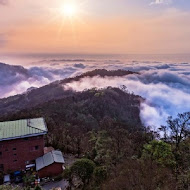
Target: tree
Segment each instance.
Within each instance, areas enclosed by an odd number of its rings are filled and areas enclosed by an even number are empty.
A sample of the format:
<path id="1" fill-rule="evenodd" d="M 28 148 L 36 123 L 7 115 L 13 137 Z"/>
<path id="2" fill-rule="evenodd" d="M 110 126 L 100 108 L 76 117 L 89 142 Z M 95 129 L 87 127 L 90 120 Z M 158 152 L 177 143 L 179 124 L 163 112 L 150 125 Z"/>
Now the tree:
<path id="1" fill-rule="evenodd" d="M 112 164 L 114 154 L 113 151 L 113 142 L 110 136 L 107 131 L 103 130 L 105 131 L 92 132 L 91 134 L 91 138 L 89 142 L 92 144 L 93 148 L 92 150 L 91 148 L 91 155 L 95 156 L 94 157 L 93 159 L 95 163 L 99 164 L 110 165 Z"/>
<path id="2" fill-rule="evenodd" d="M 165 139 L 167 139 L 171 141 L 171 142 L 175 144 L 175 150 L 176 152 L 179 151 L 181 142 L 185 140 L 188 137 L 190 137 L 190 112 L 186 112 L 182 114 L 178 114 L 178 117 L 174 119 L 171 117 L 168 118 L 167 123 L 169 125 L 165 126 L 163 126 L 159 129 L 164 132 Z"/>
<path id="3" fill-rule="evenodd" d="M 190 137 L 190 112 L 186 112 L 182 114 L 178 114 L 177 118 L 173 119 L 172 117 L 169 117 L 167 121 L 168 126 L 163 126 L 159 129 L 164 132 L 164 140 L 166 141 L 170 141 L 173 145 L 174 143 L 174 150 L 173 150 L 175 158 L 176 163 L 175 174 L 176 181 L 178 181 L 178 178 L 181 172 L 180 171 L 184 164 L 183 161 L 184 154 L 183 147 L 184 142 Z M 183 171 L 182 171 L 183 173 L 185 172 Z"/>
<path id="4" fill-rule="evenodd" d="M 117 160 L 125 156 L 131 156 L 132 153 L 131 148 L 131 142 L 129 138 L 129 134 L 127 130 L 122 128 L 123 127 L 117 126 L 114 127 L 109 131 L 110 135 L 111 135 L 113 147 L 111 148 L 114 150 L 114 154 L 117 159 Z"/>
<path id="5" fill-rule="evenodd" d="M 102 185 L 102 190 L 164 190 L 175 189 L 175 181 L 173 180 L 171 170 L 165 167 L 160 167 L 160 165 L 155 162 L 151 162 L 150 160 L 136 159 L 128 159 L 116 165 L 116 169 L 115 172 L 110 172 L 113 173 L 109 177 Z"/>
<path id="6" fill-rule="evenodd" d="M 70 169 L 71 171 L 71 175 L 74 176 L 75 176 L 79 177 L 82 181 L 85 186 L 88 183 L 92 176 L 95 166 L 94 162 L 88 159 L 81 159 L 79 160 L 78 160 L 72 165 Z"/>
<path id="7" fill-rule="evenodd" d="M 174 156 L 172 152 L 171 145 L 162 141 L 153 140 L 148 144 L 144 145 L 143 155 L 142 155 L 144 159 L 149 158 L 155 161 L 159 164 L 163 166 L 174 166 L 175 164 L 175 160 Z"/>
<path id="8" fill-rule="evenodd" d="M 107 171 L 106 167 L 102 166 L 98 167 L 96 167 L 94 171 L 95 182 L 98 184 L 102 184 L 100 183 L 104 182 L 104 180 L 106 180 L 108 174 Z"/>

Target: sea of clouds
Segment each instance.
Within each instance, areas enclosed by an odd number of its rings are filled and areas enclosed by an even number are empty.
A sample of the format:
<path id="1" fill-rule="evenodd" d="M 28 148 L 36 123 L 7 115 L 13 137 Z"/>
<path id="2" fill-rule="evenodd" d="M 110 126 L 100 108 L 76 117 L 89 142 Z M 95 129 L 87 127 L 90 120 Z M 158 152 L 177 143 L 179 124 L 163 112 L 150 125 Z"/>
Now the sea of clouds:
<path id="1" fill-rule="evenodd" d="M 40 66 L 33 66 L 27 67 L 9 65 L 0 63 L 0 98 L 6 97 L 27 91 L 28 88 L 35 87 L 39 87 L 47 84 L 53 81 L 75 76 L 90 70 L 102 68 L 110 70 L 121 69 L 129 70 L 139 72 L 139 74 L 130 75 L 122 77 L 108 77 L 102 78 L 98 76 L 91 78 L 89 77 L 83 78 L 79 81 L 75 81 L 64 86 L 65 89 L 72 89 L 76 91 L 81 91 L 95 87 L 102 88 L 109 86 L 118 87 L 125 85 L 129 91 L 141 96 L 147 100 L 141 104 L 141 118 L 143 123 L 147 126 L 159 127 L 161 125 L 165 125 L 167 119 L 170 115 L 175 117 L 179 113 L 190 111 L 190 63 L 166 63 L 154 61 L 133 61 L 107 60 L 92 60 L 78 59 L 74 60 L 54 59 L 52 60 L 44 60 L 35 64 Z"/>

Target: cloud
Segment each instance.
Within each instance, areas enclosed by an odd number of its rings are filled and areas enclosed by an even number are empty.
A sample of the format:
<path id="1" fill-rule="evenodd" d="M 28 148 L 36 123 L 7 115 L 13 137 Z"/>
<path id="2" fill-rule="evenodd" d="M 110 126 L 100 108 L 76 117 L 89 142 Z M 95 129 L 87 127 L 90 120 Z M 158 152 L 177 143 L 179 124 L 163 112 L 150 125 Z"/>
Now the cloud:
<path id="1" fill-rule="evenodd" d="M 172 3 L 172 0 L 155 0 L 149 4 L 152 5 L 160 5 L 164 4 L 168 5 Z"/>
<path id="2" fill-rule="evenodd" d="M 84 69 L 85 67 L 85 65 L 80 63 L 78 64 L 74 64 L 74 67 Z"/>
<path id="3" fill-rule="evenodd" d="M 79 81 L 75 81 L 71 83 L 64 85 L 64 89 L 72 89 L 76 91 L 83 91 L 84 89 L 97 88 L 104 88 L 109 86 L 116 87 L 120 87 L 121 85 L 125 85 L 129 91 L 139 95 L 147 100 L 141 104 L 141 112 L 140 114 L 142 122 L 147 126 L 153 126 L 157 127 L 166 124 L 167 117 L 171 115 L 175 117 L 178 113 L 182 113 L 190 110 L 190 104 L 189 106 L 190 98 L 190 76 L 185 77 L 185 75 L 170 71 L 161 69 L 153 70 L 154 66 L 151 66 L 152 70 L 148 70 L 141 71 L 141 75 L 129 75 L 125 77 L 104 77 L 106 78 L 96 77 L 90 78 L 88 77 L 84 78 Z"/>
<path id="4" fill-rule="evenodd" d="M 0 63 L 0 90 L 1 88 L 0 94 L 0 98 L 1 98 L 18 94 L 25 92 L 28 88 L 33 87 L 40 87 L 54 81 L 62 79 L 69 77 L 74 73 L 75 73 L 77 69 L 73 67 L 69 67 L 67 66 L 63 68 L 59 68 L 43 67 L 32 67 L 27 69 L 21 66 L 16 66 Z"/>
<path id="5" fill-rule="evenodd" d="M 9 2 L 9 0 L 0 0 L 0 5 L 7 5 Z"/>
<path id="6" fill-rule="evenodd" d="M 64 86 L 65 89 L 72 89 L 77 91 L 81 91 L 95 87 L 104 88 L 108 86 L 119 87 L 125 84 L 129 91 L 141 96 L 147 100 L 141 104 L 141 111 L 140 115 L 142 122 L 146 125 L 154 126 L 158 127 L 164 124 L 168 116 L 175 116 L 179 113 L 190 111 L 190 63 L 186 62 L 178 63 L 173 62 L 145 61 L 104 60 L 89 60 L 81 61 L 78 63 L 74 60 L 58 59 L 63 61 L 55 61 L 50 60 L 46 60 L 35 62 L 36 66 L 34 66 L 27 68 L 12 65 L 0 64 L 0 97 L 5 97 L 25 92 L 29 87 L 40 87 L 56 80 L 63 79 L 67 77 L 72 77 L 91 70 L 98 69 L 104 69 L 111 70 L 122 69 L 141 72 L 139 75 L 130 75 L 123 77 L 107 77 L 103 78 L 99 77 L 95 77 L 91 78 L 87 77 L 75 82 L 69 83 Z"/>

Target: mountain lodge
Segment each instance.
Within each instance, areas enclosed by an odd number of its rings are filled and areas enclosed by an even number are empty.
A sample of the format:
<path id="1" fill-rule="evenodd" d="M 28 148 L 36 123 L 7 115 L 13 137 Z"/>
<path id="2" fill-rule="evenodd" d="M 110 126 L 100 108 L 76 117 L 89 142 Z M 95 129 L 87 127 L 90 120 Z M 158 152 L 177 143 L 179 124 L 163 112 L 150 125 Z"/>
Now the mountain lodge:
<path id="1" fill-rule="evenodd" d="M 46 135 L 48 130 L 46 126 L 46 124 L 43 118 L 36 118 L 34 119 L 25 119 L 14 121 L 12 121 L 0 122 L 0 171 L 5 173 L 9 173 L 13 171 L 21 170 L 25 170 L 28 166 L 35 163 L 35 159 L 44 155 L 44 135 Z"/>

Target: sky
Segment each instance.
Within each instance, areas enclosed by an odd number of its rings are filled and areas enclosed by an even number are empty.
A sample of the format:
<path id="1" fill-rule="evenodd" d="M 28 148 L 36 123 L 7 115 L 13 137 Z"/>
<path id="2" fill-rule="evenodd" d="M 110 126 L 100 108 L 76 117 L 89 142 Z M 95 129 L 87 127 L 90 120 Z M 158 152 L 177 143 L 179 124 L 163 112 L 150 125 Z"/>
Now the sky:
<path id="1" fill-rule="evenodd" d="M 177 53 L 186 54 L 190 53 L 190 0 L 52 0 L 0 0 L 0 50 L 1 54 L 12 53 L 97 53 L 105 54 L 107 53 L 114 54 L 173 54 Z"/>

